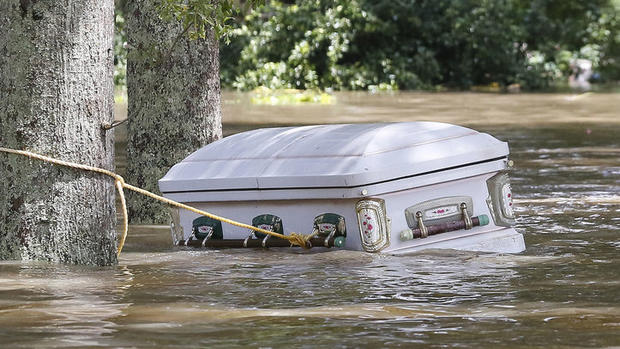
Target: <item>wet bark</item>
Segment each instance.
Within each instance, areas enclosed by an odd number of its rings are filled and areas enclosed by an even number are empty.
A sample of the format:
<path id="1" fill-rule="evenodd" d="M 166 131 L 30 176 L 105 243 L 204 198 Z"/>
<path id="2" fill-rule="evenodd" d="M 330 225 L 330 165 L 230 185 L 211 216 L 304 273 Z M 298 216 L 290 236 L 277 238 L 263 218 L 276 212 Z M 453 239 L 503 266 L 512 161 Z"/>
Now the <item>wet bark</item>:
<path id="1" fill-rule="evenodd" d="M 5 147 L 28 150 L 65 160 L 113 169 L 113 133 L 102 130 L 102 124 L 112 122 L 113 100 L 112 70 L 113 50 L 113 0 L 61 0 L 53 1 L 31 0 L 1 0 L 0 5 L 0 144 Z M 116 262 L 116 247 L 114 186 L 109 177 L 56 166 L 19 156 L 0 153 L 0 259 L 41 260 L 81 264 L 108 265 Z"/>
<path id="2" fill-rule="evenodd" d="M 129 2 L 125 8 L 129 50 L 127 68 L 128 116 L 127 181 L 148 190 L 159 193 L 157 182 L 171 166 L 199 148 L 221 137 L 221 118 L 218 43 L 211 31 L 206 39 L 190 40 L 186 38 L 182 25 L 177 22 L 167 22 L 159 19 L 155 0 L 137 0 Z M 165 206 L 148 198 L 130 192 L 128 196 L 131 223 L 152 223 L 167 224 L 170 219 Z"/>

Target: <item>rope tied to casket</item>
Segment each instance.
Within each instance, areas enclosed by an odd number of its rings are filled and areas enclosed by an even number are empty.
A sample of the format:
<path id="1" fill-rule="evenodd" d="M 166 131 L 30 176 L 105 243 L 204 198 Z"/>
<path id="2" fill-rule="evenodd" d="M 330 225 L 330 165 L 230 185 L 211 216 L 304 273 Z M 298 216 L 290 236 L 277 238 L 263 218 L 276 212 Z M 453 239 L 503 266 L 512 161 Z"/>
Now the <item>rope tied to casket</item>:
<path id="1" fill-rule="evenodd" d="M 81 170 L 98 173 L 108 176 L 114 179 L 116 188 L 118 192 L 123 213 L 123 225 L 122 232 L 117 251 L 117 255 L 120 255 L 126 239 L 128 230 L 128 221 L 127 206 L 124 191 L 126 189 L 139 193 L 169 205 L 185 209 L 203 216 L 209 217 L 213 219 L 239 227 L 287 240 L 293 245 L 299 246 L 305 248 L 310 248 L 309 240 L 313 237 L 313 234 L 307 235 L 297 233 L 293 233 L 286 235 L 275 232 L 250 225 L 220 216 L 211 213 L 164 197 L 153 193 L 144 189 L 126 183 L 122 176 L 109 170 L 96 167 L 57 159 L 28 151 L 0 147 L 0 152 L 20 155 L 58 165 Z"/>

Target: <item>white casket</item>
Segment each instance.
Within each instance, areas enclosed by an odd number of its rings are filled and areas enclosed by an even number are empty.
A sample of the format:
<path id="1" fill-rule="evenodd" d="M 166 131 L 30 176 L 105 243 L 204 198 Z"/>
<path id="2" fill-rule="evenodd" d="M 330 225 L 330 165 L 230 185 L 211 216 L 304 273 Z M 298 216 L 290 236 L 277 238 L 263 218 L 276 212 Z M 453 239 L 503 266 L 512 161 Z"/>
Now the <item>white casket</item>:
<path id="1" fill-rule="evenodd" d="M 316 238 L 325 239 L 325 246 L 338 246 L 345 249 L 400 254 L 428 248 L 442 248 L 515 253 L 525 249 L 523 236 L 512 228 L 514 221 L 511 189 L 507 173 L 509 149 L 507 144 L 487 134 L 450 124 L 431 122 L 409 122 L 377 124 L 341 124 L 259 129 L 232 135 L 201 148 L 173 167 L 158 183 L 163 196 L 215 214 L 285 234 L 317 232 Z M 251 242 L 262 240 L 264 236 L 250 236 L 251 232 L 226 223 L 214 222 L 189 211 L 173 209 L 173 235 L 175 242 L 218 240 Z"/>

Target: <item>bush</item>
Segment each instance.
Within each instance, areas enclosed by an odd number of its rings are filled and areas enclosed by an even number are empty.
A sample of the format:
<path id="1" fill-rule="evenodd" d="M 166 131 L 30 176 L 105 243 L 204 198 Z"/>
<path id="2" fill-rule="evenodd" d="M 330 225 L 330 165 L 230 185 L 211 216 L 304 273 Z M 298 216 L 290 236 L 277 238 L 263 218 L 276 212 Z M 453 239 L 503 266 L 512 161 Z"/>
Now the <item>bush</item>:
<path id="1" fill-rule="evenodd" d="M 245 17 L 230 34 L 231 46 L 221 46 L 222 85 L 250 91 L 256 87 L 310 89 L 430 89 L 442 86 L 453 88 L 468 88 L 473 85 L 497 84 L 504 86 L 516 83 L 531 89 L 545 88 L 564 81 L 571 72 L 571 62 L 578 58 L 588 58 L 606 79 L 618 79 L 619 72 L 620 34 L 617 11 L 620 0 L 597 0 L 589 2 L 574 0 L 467 0 L 460 1 L 371 0 L 299 0 L 288 3 L 274 0 Z"/>

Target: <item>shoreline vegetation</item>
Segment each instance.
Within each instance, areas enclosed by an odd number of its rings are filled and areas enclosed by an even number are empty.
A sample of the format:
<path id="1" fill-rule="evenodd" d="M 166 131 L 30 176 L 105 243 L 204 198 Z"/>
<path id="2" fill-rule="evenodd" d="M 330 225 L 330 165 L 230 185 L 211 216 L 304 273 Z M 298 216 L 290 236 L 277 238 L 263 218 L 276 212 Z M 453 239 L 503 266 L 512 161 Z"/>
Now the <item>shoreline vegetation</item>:
<path id="1" fill-rule="evenodd" d="M 329 123 L 388 122 L 427 120 L 431 117 L 433 121 L 452 123 L 478 128 L 490 125 L 519 125 L 519 127 L 534 127 L 563 124 L 582 123 L 619 124 L 620 120 L 613 106 L 620 104 L 620 92 L 611 90 L 603 92 L 573 92 L 535 93 L 531 92 L 509 93 L 463 91 L 437 92 L 417 91 L 397 91 L 373 94 L 366 91 L 334 91 L 330 93 L 332 99 L 330 104 L 308 103 L 295 103 L 253 104 L 251 93 L 232 90 L 222 90 L 222 119 L 225 135 L 237 132 L 248 125 L 255 127 L 271 127 L 281 125 Z M 125 120 L 127 113 L 127 103 L 116 103 L 115 108 L 115 121 Z M 124 124 L 116 129 L 116 135 L 119 141 L 125 140 L 126 128 Z M 548 105 L 553 105 L 555 112 L 540 112 L 548 109 Z"/>
<path id="2" fill-rule="evenodd" d="M 270 1 L 253 9 L 243 8 L 227 24 L 230 28 L 220 39 L 221 83 L 223 88 L 254 92 L 256 104 L 286 104 L 329 103 L 330 92 L 359 90 L 380 93 L 402 90 L 441 92 L 464 91 L 500 93 L 531 92 L 616 92 L 620 90 L 620 0 L 566 1 L 543 0 L 469 1 L 457 2 L 442 0 L 438 1 L 302 0 Z M 126 47 L 123 12 L 117 8 L 115 48 L 115 84 L 122 89 L 125 83 Z"/>
<path id="3" fill-rule="evenodd" d="M 269 105 L 273 106 L 284 105 L 329 105 L 338 103 L 337 92 L 353 92 L 371 95 L 396 95 L 400 93 L 459 93 L 464 94 L 468 93 L 497 94 L 550 94 L 565 95 L 565 98 L 572 100 L 583 98 L 593 93 L 601 94 L 620 93 L 620 82 L 615 83 L 595 84 L 590 90 L 586 91 L 565 86 L 536 91 L 524 91 L 517 89 L 511 89 L 503 88 L 495 84 L 484 86 L 472 86 L 469 90 L 447 89 L 423 90 L 365 91 L 322 91 L 317 89 L 309 90 L 285 89 L 271 89 L 264 87 L 259 87 L 252 91 L 239 91 L 235 89 L 222 89 L 222 94 L 242 93 L 249 96 L 250 103 L 254 105 Z M 122 88 L 115 88 L 115 96 L 116 114 L 122 115 L 127 113 L 120 110 L 126 107 L 128 101 L 126 89 Z M 227 104 L 239 102 L 234 100 L 227 100 L 223 98 L 222 103 Z M 118 120 L 123 120 L 125 117 L 114 117 Z"/>

